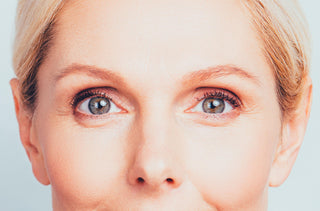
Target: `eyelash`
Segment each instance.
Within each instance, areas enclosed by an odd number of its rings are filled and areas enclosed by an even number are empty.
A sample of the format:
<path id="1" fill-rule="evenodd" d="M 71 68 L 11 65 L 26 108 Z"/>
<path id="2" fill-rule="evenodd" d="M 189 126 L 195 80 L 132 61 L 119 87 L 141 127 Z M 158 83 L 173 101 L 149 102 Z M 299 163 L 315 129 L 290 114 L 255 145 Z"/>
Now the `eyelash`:
<path id="1" fill-rule="evenodd" d="M 112 101 L 112 97 L 111 97 L 106 94 L 106 88 L 100 88 L 105 91 L 99 90 L 99 88 L 91 88 L 93 89 L 89 89 L 82 91 L 79 93 L 72 99 L 71 104 L 72 107 L 74 111 L 75 111 L 78 105 L 86 99 L 94 97 L 102 97 L 106 98 L 111 101 Z"/>
<path id="2" fill-rule="evenodd" d="M 232 109 L 241 108 L 242 104 L 239 98 L 235 94 L 230 91 L 224 89 L 212 88 L 198 88 L 196 94 L 197 96 L 194 98 L 197 103 L 197 104 L 204 100 L 208 98 L 214 98 L 226 101 L 234 108 Z M 112 102 L 112 98 L 109 93 L 108 95 L 108 90 L 112 92 L 113 88 L 108 87 L 106 88 L 92 88 L 84 90 L 80 92 L 74 96 L 71 102 L 71 106 L 74 113 L 76 113 L 77 110 L 80 103 L 89 98 L 98 97 L 102 97 L 106 98 Z M 218 115 L 216 114 L 204 114 L 210 116 L 214 115 Z M 202 92 L 201 89 L 206 89 Z M 194 104 L 193 102 L 193 106 L 194 108 Z"/>
<path id="3" fill-rule="evenodd" d="M 200 97 L 196 97 L 196 99 L 199 103 L 200 102 L 205 99 L 210 98 L 215 98 L 219 99 L 224 100 L 231 104 L 233 108 L 237 108 L 241 107 L 241 102 L 239 98 L 236 95 L 229 91 L 222 89 L 213 89 L 215 90 L 210 90 L 206 91 L 200 95 L 202 96 Z"/>

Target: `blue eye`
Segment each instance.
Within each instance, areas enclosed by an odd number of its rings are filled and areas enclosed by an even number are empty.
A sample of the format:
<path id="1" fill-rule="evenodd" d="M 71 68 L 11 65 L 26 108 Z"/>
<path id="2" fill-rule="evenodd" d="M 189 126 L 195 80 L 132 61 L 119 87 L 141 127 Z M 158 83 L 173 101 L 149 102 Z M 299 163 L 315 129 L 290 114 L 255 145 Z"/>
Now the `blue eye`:
<path id="1" fill-rule="evenodd" d="M 195 112 L 211 114 L 220 114 L 227 113 L 240 106 L 237 97 L 230 93 L 224 90 L 215 90 L 212 92 L 207 92 L 204 94 L 198 100 L 197 98 L 198 103 L 196 106 L 191 109 L 191 111 Z"/>
<path id="2" fill-rule="evenodd" d="M 202 110 L 206 113 L 221 113 L 230 111 L 232 108 L 228 103 L 221 99 L 213 98 L 206 98 L 202 103 Z"/>
<path id="3" fill-rule="evenodd" d="M 202 112 L 212 114 L 217 114 L 226 113 L 232 110 L 233 110 L 233 108 L 230 104 L 230 103 L 225 100 L 217 98 L 206 98 L 196 105 L 192 110 L 196 112 Z"/>
<path id="4" fill-rule="evenodd" d="M 103 97 L 94 97 L 89 100 L 88 105 L 87 105 L 89 110 L 92 114 L 97 115 L 101 114 L 108 113 L 110 109 L 110 100 Z M 86 104 L 85 105 L 86 107 Z"/>
<path id="5" fill-rule="evenodd" d="M 102 97 L 98 96 L 96 97 L 92 97 L 87 99 L 80 104 L 79 109 L 82 112 L 87 114 L 96 115 L 102 115 L 107 113 L 120 112 L 121 112 L 121 109 L 116 106 L 111 100 L 105 97 Z"/>

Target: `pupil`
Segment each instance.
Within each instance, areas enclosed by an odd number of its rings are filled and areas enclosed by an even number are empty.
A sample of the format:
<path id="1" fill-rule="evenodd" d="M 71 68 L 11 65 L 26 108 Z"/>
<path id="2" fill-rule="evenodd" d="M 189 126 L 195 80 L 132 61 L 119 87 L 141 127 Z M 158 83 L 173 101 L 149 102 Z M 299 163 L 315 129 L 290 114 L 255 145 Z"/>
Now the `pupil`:
<path id="1" fill-rule="evenodd" d="M 205 113 L 221 113 L 223 112 L 225 108 L 225 104 L 223 100 L 219 99 L 211 98 L 209 98 L 204 101 L 202 106 Z"/>
<path id="2" fill-rule="evenodd" d="M 110 109 L 110 101 L 107 99 L 103 97 L 93 97 L 89 102 L 89 106 L 88 104 L 89 109 L 92 114 L 102 114 L 107 113 Z"/>

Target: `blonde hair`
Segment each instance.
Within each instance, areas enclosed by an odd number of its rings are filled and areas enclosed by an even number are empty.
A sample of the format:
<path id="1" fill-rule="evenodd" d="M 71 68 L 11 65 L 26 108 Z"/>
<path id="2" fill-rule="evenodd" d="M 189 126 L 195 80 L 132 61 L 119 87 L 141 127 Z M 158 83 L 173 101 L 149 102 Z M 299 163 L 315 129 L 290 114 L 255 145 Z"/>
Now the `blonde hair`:
<path id="1" fill-rule="evenodd" d="M 274 74 L 279 104 L 282 112 L 282 118 L 290 115 L 297 107 L 300 102 L 306 79 L 309 73 L 310 57 L 310 46 L 307 25 L 299 6 L 297 0 L 243 0 L 242 2 L 248 10 L 251 17 L 252 23 L 262 44 L 265 56 L 271 67 L 274 71 Z M 54 36 L 54 26 L 57 15 L 63 7 L 65 0 L 20 0 L 17 8 L 16 27 L 16 36 L 14 46 L 13 64 L 15 72 L 20 82 L 21 96 L 25 103 L 25 105 L 33 111 L 35 107 L 37 94 L 37 74 L 38 70 L 46 56 L 52 40 Z"/>
<path id="2" fill-rule="evenodd" d="M 252 17 L 252 22 L 258 33 L 258 38 L 262 41 L 263 51 L 268 62 L 274 71 L 278 100 L 282 113 L 282 118 L 290 118 L 298 106 L 305 88 L 307 77 L 309 75 L 311 51 L 310 41 L 310 37 L 308 29 L 308 25 L 297 0 L 246 0 L 244 3 Z"/>
<path id="3" fill-rule="evenodd" d="M 26 107 L 33 111 L 35 107 L 37 94 L 37 73 L 40 66 L 46 57 L 54 34 L 54 26 L 58 12 L 62 9 L 65 0 L 20 0 L 18 3 L 16 21 L 16 33 L 13 52 L 13 67 L 16 75 L 19 80 L 19 84 L 21 92 L 21 97 L 23 100 Z"/>

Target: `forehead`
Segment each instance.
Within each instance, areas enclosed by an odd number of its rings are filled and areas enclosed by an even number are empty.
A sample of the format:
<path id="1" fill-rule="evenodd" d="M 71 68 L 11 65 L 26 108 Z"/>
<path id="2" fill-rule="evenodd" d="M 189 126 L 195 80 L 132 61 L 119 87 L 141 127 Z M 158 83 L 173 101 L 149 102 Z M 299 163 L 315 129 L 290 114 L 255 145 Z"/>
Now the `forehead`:
<path id="1" fill-rule="evenodd" d="M 232 0 L 169 0 L 119 0 L 115 1 L 109 0 L 81 0 L 68 2 L 58 17 L 57 28 L 54 44 L 54 54 L 51 59 L 55 60 L 56 68 L 60 69 L 72 63 L 81 63 L 103 67 L 125 73 L 128 77 L 136 79 L 157 73 L 163 74 L 170 78 L 177 78 L 186 72 L 218 65 L 235 65 L 246 69 L 254 75 L 271 76 L 266 64 L 257 35 L 252 26 L 244 8 L 240 1 Z"/>

